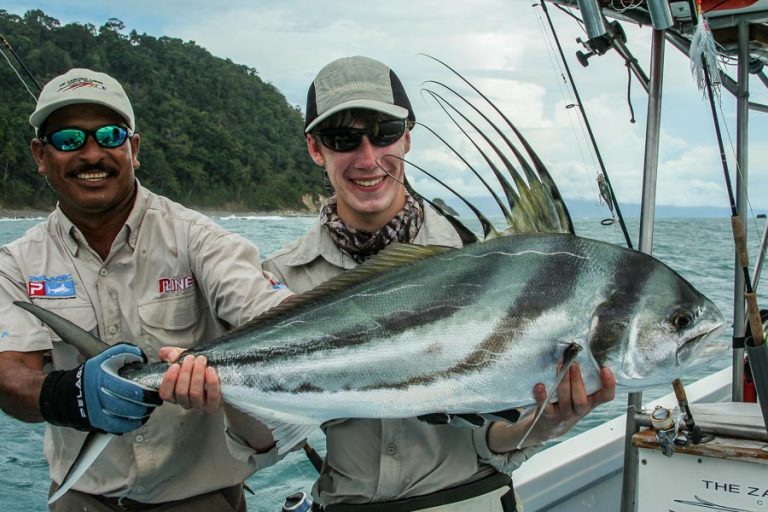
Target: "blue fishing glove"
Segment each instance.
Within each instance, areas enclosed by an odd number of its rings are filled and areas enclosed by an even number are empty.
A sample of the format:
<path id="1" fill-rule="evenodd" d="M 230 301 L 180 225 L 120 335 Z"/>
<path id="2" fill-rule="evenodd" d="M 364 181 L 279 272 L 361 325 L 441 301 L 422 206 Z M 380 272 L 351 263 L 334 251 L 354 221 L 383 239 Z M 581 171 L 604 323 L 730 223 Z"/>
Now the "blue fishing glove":
<path id="1" fill-rule="evenodd" d="M 156 390 L 152 390 L 118 375 L 118 370 L 125 365 L 136 362 L 147 362 L 147 358 L 139 347 L 125 343 L 121 343 L 111 347 L 72 370 L 53 371 L 48 374 L 42 386 L 39 402 L 41 414 L 44 420 L 54 425 L 64 426 L 86 431 L 96 431 L 120 434 L 137 429 L 146 422 L 154 408 L 162 403 Z"/>

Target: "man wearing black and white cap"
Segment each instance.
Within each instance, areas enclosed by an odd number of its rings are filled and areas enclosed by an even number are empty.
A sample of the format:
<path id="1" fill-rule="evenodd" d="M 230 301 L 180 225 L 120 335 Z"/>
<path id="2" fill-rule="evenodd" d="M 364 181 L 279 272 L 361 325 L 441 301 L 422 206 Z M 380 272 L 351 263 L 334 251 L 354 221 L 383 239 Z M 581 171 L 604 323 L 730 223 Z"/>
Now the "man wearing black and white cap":
<path id="1" fill-rule="evenodd" d="M 213 406 L 209 415 L 188 407 L 207 409 L 207 397 L 200 393 L 192 404 L 187 393 L 191 381 L 177 378 L 179 373 L 203 382 L 204 362 L 189 356 L 169 370 L 159 395 L 178 404 L 160 404 L 158 394 L 117 376 L 116 369 L 131 361 L 157 361 L 162 344 L 188 348 L 214 338 L 280 303 L 291 293 L 260 268 L 258 248 L 238 235 L 227 232 L 208 218 L 143 188 L 135 178 L 140 144 L 131 103 L 120 84 L 109 75 L 86 69 L 74 69 L 50 81 L 43 89 L 30 120 L 36 135 L 30 146 L 39 171 L 57 194 L 58 206 L 46 220 L 0 250 L 0 406 L 7 413 L 25 422 L 48 422 L 44 444 L 54 492 L 62 482 L 89 431 L 119 433 L 75 485 L 50 507 L 57 511 L 245 511 L 242 481 L 257 469 L 278 460 L 270 431 L 251 422 L 247 442 L 252 449 L 249 461 L 236 460 L 228 451 L 222 409 Z M 31 301 L 68 319 L 104 341 L 104 353 L 86 360 L 27 312 L 15 307 L 12 301 Z"/>
<path id="2" fill-rule="evenodd" d="M 296 292 L 303 292 L 359 264 L 392 242 L 459 247 L 463 242 L 448 220 L 413 196 L 403 186 L 405 175 L 403 159 L 410 148 L 415 115 L 401 82 L 392 70 L 376 60 L 358 56 L 335 60 L 321 70 L 310 87 L 307 102 L 305 132 L 309 154 L 325 171 L 335 193 L 324 203 L 318 220 L 308 233 L 264 261 L 264 266 Z M 615 382 L 609 370 L 601 375 L 604 389 L 587 397 L 580 372 L 574 367 L 558 389 L 559 405 L 550 405 L 522 449 L 513 449 L 530 423 L 512 424 L 497 422 L 474 429 L 428 424 L 417 419 L 344 419 L 323 424 L 327 442 L 327 456 L 312 494 L 327 512 L 382 510 L 496 511 L 523 510 L 511 489 L 507 475 L 538 450 L 544 440 L 561 434 L 597 405 L 613 398 Z M 547 397 L 543 384 L 533 390 L 539 402 Z"/>

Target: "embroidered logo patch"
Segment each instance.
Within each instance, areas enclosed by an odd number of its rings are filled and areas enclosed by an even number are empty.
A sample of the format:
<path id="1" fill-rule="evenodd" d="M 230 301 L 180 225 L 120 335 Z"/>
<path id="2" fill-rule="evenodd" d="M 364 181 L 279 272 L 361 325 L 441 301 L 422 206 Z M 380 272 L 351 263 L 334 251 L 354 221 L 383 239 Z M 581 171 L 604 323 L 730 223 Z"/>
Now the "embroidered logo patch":
<path id="1" fill-rule="evenodd" d="M 10 335 L 9 331 L 7 329 L 3 329 L 1 333 L 0 331 L 0 339 L 9 337 Z"/>
<path id="2" fill-rule="evenodd" d="M 190 288 L 194 286 L 194 278 L 191 276 L 185 276 L 177 278 L 159 278 L 159 292 L 162 294 L 166 292 L 181 291 Z"/>
<path id="3" fill-rule="evenodd" d="M 285 288 L 286 286 L 279 281 L 278 281 L 274 279 L 270 279 L 269 282 L 272 288 L 276 290 Z"/>
<path id="4" fill-rule="evenodd" d="M 78 78 L 73 78 L 59 85 L 57 92 L 59 93 L 84 87 L 90 87 L 97 88 L 103 90 L 107 90 L 106 86 L 101 81 L 89 78 L 83 77 L 76 77 Z"/>
<path id="5" fill-rule="evenodd" d="M 45 275 L 39 276 L 29 276 L 28 285 L 28 296 L 39 298 L 74 298 L 76 295 L 75 284 L 71 274 L 65 274 L 60 276 L 46 277 Z"/>

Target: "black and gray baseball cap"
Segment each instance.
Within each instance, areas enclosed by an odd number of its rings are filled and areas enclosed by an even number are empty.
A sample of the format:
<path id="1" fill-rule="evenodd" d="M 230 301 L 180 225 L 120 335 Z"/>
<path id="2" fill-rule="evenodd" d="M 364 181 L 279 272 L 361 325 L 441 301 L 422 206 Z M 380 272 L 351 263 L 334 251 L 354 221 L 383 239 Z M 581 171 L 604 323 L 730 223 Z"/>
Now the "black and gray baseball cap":
<path id="1" fill-rule="evenodd" d="M 404 88 L 394 71 L 379 61 L 361 56 L 354 56 L 335 60 L 322 68 L 308 90 L 305 126 L 305 134 L 309 132 L 325 119 L 340 111 L 354 108 L 373 110 L 401 119 L 416 120 Z"/>
<path id="2" fill-rule="evenodd" d="M 30 123 L 37 131 L 54 111 L 69 105 L 86 103 L 103 105 L 116 112 L 124 118 L 130 130 L 135 130 L 135 121 L 132 106 L 124 90 L 117 80 L 106 74 L 83 68 L 74 68 L 63 74 L 54 78 L 45 85 L 38 99 L 36 109 L 30 117 Z"/>

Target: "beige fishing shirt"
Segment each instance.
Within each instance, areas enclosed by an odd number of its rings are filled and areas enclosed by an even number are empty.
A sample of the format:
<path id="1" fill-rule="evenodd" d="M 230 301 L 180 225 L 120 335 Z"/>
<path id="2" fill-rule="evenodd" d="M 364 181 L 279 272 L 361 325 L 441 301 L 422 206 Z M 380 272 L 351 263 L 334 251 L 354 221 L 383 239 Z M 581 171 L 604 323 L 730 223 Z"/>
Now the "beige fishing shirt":
<path id="1" fill-rule="evenodd" d="M 323 424 L 327 445 L 326 463 L 313 489 L 314 498 L 324 505 L 336 503 L 362 503 L 388 501 L 427 494 L 482 478 L 498 470 L 509 473 L 541 448 L 534 447 L 503 454 L 494 454 L 489 450 L 486 437 L 488 426 L 475 429 L 430 425 L 415 419 L 346 419 Z M 355 267 L 357 263 L 334 244 L 325 228 L 318 220 L 307 234 L 278 251 L 264 262 L 264 267 L 295 292 L 303 292 L 344 271 Z M 462 246 L 460 237 L 448 221 L 431 208 L 426 207 L 424 222 L 414 242 L 418 245 Z"/>
<path id="2" fill-rule="evenodd" d="M 50 351 L 49 369 L 71 369 L 84 360 L 30 314 L 11 304 L 14 300 L 29 300 L 74 322 L 111 345 L 125 340 L 139 345 L 153 362 L 161 346 L 191 347 L 209 340 L 271 308 L 291 294 L 260 267 L 259 249 L 242 237 L 225 230 L 206 217 L 138 186 L 135 206 L 104 262 L 87 244 L 79 229 L 57 208 L 46 221 L 30 229 L 25 235 L 0 249 L 0 351 Z M 227 449 L 222 415 L 192 411 L 167 403 L 156 409 L 144 427 L 115 438 L 82 478 L 75 484 L 74 489 L 91 494 L 128 497 L 142 502 L 155 503 L 182 499 L 237 484 L 260 467 L 277 461 L 276 450 L 250 459 L 250 465 L 235 459 Z M 44 445 L 52 479 L 60 484 L 81 446 L 86 434 L 75 429 L 47 426 Z"/>

